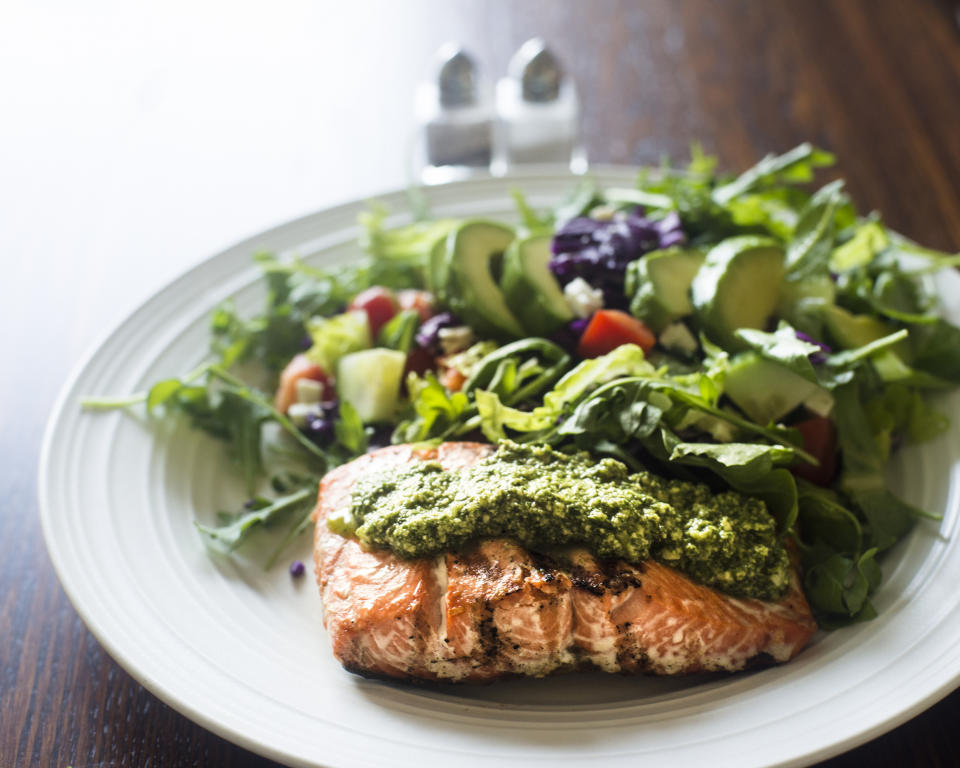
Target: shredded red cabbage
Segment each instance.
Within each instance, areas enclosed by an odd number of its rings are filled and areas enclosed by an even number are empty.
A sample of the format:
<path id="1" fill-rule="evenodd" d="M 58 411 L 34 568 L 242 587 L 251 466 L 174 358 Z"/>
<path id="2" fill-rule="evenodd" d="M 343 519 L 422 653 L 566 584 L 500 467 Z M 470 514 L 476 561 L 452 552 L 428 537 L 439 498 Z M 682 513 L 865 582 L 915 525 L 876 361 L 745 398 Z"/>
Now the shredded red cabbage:
<path id="1" fill-rule="evenodd" d="M 599 220 L 587 217 L 577 217 L 562 224 L 555 233 L 552 244 L 553 255 L 548 267 L 560 283 L 564 285 L 577 277 L 581 277 L 593 286 L 603 290 L 606 307 L 625 308 L 627 303 L 623 290 L 626 265 L 648 252 L 680 244 L 686 241 L 679 216 L 674 211 L 657 220 L 646 217 L 641 206 L 629 213 L 621 212 L 608 220 Z"/>

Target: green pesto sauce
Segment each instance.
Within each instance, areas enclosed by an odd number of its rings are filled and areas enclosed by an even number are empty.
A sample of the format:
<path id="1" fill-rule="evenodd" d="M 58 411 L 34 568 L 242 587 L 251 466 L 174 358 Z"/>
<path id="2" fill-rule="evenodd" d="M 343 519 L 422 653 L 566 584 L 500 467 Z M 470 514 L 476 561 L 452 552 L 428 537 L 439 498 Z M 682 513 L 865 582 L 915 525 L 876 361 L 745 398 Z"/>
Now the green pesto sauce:
<path id="1" fill-rule="evenodd" d="M 544 446 L 523 446 L 505 441 L 488 457 L 469 467 L 444 472 L 438 462 L 422 462 L 366 474 L 353 487 L 350 509 L 327 520 L 331 529 L 344 535 L 354 535 L 371 548 L 386 548 L 406 559 L 459 550 L 479 539 L 508 537 L 535 551 L 570 545 L 583 545 L 600 558 L 621 559 L 635 563 L 652 558 L 682 571 L 699 582 L 737 596 L 778 599 L 788 585 L 788 556 L 763 502 L 734 492 L 713 493 L 703 484 L 665 479 L 646 472 L 630 473 L 624 463 L 611 459 L 594 460 L 585 454 L 567 456 Z"/>

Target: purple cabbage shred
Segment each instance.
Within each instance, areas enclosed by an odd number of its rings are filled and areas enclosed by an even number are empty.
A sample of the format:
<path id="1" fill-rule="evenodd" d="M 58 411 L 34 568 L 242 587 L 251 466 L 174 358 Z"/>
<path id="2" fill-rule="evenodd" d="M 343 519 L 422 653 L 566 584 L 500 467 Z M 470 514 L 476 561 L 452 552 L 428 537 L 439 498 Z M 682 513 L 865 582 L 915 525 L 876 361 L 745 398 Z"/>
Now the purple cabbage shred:
<path id="1" fill-rule="evenodd" d="M 335 437 L 334 424 L 339 411 L 339 403 L 336 399 L 320 403 L 320 412 L 310 417 L 302 431 L 310 440 L 319 445 L 325 445 L 331 443 Z"/>
<path id="2" fill-rule="evenodd" d="M 638 207 L 630 213 L 619 212 L 611 220 L 599 220 L 586 217 L 577 217 L 566 222 L 557 229 L 552 242 L 553 255 L 548 267 L 562 286 L 580 276 L 593 286 L 602 290 L 607 308 L 625 308 L 628 303 L 623 290 L 627 264 L 648 252 L 681 244 L 686 241 L 679 216 L 673 211 L 658 221 L 646 217 L 642 208 Z"/>
<path id="3" fill-rule="evenodd" d="M 832 348 L 826 344 L 813 338 L 807 334 L 800 331 L 795 331 L 796 338 L 819 347 L 821 351 L 810 353 L 809 358 L 812 364 L 824 364 L 827 360 L 827 355 L 832 354 Z"/>
<path id="4" fill-rule="evenodd" d="M 550 340 L 557 344 L 568 352 L 575 352 L 581 337 L 591 318 L 578 318 L 571 321 L 556 331 L 550 336 Z"/>
<path id="5" fill-rule="evenodd" d="M 431 317 L 421 324 L 416 334 L 415 339 L 418 345 L 435 353 L 440 352 L 439 337 L 439 333 L 441 329 L 458 326 L 459 322 L 450 312 L 442 312 Z"/>

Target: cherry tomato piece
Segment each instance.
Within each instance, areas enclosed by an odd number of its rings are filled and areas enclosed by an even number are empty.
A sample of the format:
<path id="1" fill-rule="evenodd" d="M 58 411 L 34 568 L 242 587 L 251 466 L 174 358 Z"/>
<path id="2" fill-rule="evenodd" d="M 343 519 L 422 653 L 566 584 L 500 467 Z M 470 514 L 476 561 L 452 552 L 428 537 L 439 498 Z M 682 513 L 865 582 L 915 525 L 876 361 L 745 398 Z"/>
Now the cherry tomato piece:
<path id="1" fill-rule="evenodd" d="M 387 322 L 395 316 L 398 310 L 398 302 L 393 292 L 386 288 L 379 286 L 373 286 L 357 295 L 348 306 L 348 310 L 363 310 L 367 313 L 372 339 L 375 341 L 380 330 Z"/>
<path id="2" fill-rule="evenodd" d="M 467 378 L 458 368 L 448 367 L 438 377 L 439 382 L 447 389 L 454 392 L 461 390 Z"/>
<path id="3" fill-rule="evenodd" d="M 274 407 L 282 413 L 286 413 L 290 406 L 297 401 L 297 381 L 301 379 L 310 379 L 320 382 L 323 386 L 322 400 L 327 400 L 334 397 L 334 388 L 332 380 L 320 366 L 313 362 L 304 354 L 297 354 L 287 365 L 282 372 L 275 398 Z"/>
<path id="4" fill-rule="evenodd" d="M 631 343 L 640 346 L 646 354 L 656 344 L 656 338 L 650 329 L 643 323 L 625 312 L 617 310 L 599 310 L 591 318 L 580 339 L 577 350 L 580 357 L 591 358 L 603 355 L 624 344 Z"/>
<path id="5" fill-rule="evenodd" d="M 819 486 L 829 487 L 836 476 L 837 462 L 837 441 L 835 424 L 828 418 L 816 416 L 792 425 L 795 429 L 799 430 L 803 438 L 803 448 L 820 461 L 819 466 L 803 463 L 790 467 L 793 474 Z"/>
<path id="6" fill-rule="evenodd" d="M 400 310 L 414 310 L 418 312 L 422 321 L 425 321 L 434 315 L 434 298 L 432 294 L 426 291 L 411 289 L 406 289 L 397 292 L 397 301 Z"/>

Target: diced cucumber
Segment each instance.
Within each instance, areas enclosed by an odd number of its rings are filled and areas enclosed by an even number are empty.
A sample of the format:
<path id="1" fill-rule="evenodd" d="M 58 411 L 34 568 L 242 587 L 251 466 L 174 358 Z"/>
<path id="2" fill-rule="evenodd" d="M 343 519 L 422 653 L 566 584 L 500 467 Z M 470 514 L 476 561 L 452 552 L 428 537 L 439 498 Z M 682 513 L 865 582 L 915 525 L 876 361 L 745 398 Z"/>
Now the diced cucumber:
<path id="1" fill-rule="evenodd" d="M 693 306 L 690 299 L 691 283 L 703 264 L 705 257 L 700 251 L 671 248 L 660 251 L 654 251 L 628 265 L 626 288 L 628 295 L 632 295 L 630 310 L 633 315 L 646 323 L 658 335 L 669 323 L 693 313 Z"/>
<path id="2" fill-rule="evenodd" d="M 481 334 L 500 337 L 521 337 L 525 335 L 523 328 L 511 311 L 493 275 L 492 269 L 494 258 L 503 254 L 514 239 L 514 232 L 511 228 L 496 222 L 480 220 L 466 221 L 449 235 L 446 250 L 445 289 L 443 293 L 453 312 Z"/>
<path id="3" fill-rule="evenodd" d="M 407 356 L 399 351 L 382 348 L 375 348 L 349 354 L 340 358 L 337 368 L 337 388 L 339 399 L 351 402 L 364 424 L 387 421 L 394 417 L 397 406 L 402 378 Z"/>
<path id="4" fill-rule="evenodd" d="M 829 412 L 832 406 L 832 397 L 825 389 L 793 372 L 781 364 L 765 358 L 754 352 L 747 352 L 736 356 L 731 361 L 724 380 L 724 393 L 754 421 L 764 425 L 779 420 L 799 405 L 809 402 L 815 404 L 817 413 Z"/>
<path id="5" fill-rule="evenodd" d="M 573 313 L 567 303 L 561 287 L 549 269 L 551 236 L 538 236 L 512 242 L 505 253 L 500 286 L 505 299 L 527 332 L 533 335 L 548 335 L 566 322 L 573 320 Z"/>
<path id="6" fill-rule="evenodd" d="M 694 278 L 691 287 L 691 300 L 701 327 L 713 341 L 728 349 L 742 349 L 744 345 L 735 335 L 736 330 L 742 328 L 764 329 L 779 302 L 784 273 L 784 250 L 775 240 L 751 235 L 730 238 L 721 242 L 708 252 L 704 263 Z"/>

